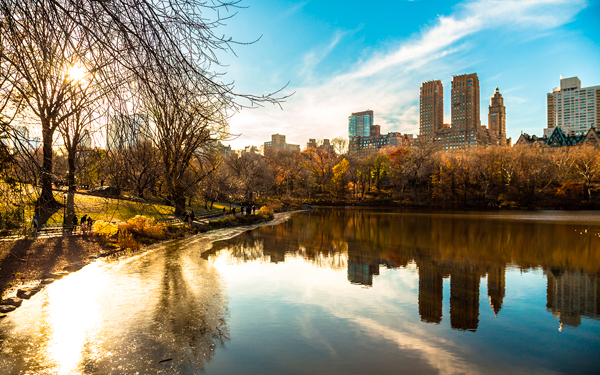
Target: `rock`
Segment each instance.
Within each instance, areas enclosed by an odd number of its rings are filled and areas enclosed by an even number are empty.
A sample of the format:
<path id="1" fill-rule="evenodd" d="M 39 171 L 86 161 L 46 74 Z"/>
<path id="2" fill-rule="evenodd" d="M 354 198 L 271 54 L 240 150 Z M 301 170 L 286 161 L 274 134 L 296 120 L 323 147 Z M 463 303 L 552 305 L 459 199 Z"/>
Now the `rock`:
<path id="1" fill-rule="evenodd" d="M 11 305 L 16 307 L 20 307 L 22 303 L 23 300 L 22 299 L 17 297 L 12 297 L 14 298 L 8 298 L 3 300 L 2 303 L 4 305 Z"/>
<path id="2" fill-rule="evenodd" d="M 44 279 L 39 282 L 43 285 L 45 285 L 50 284 L 54 282 L 54 279 Z"/>
<path id="3" fill-rule="evenodd" d="M 69 274 L 69 272 L 63 271 L 57 271 L 59 272 L 49 273 L 44 276 L 44 278 L 55 279 L 59 279 Z"/>
<path id="4" fill-rule="evenodd" d="M 0 319 L 2 319 L 8 316 L 5 314 L 0 314 Z"/>
<path id="5" fill-rule="evenodd" d="M 24 299 L 29 299 L 39 291 L 39 287 L 27 287 L 23 288 L 20 288 L 17 292 L 17 297 Z"/>
<path id="6" fill-rule="evenodd" d="M 5 313 L 13 311 L 17 308 L 16 307 L 11 305 L 0 305 L 0 313 Z"/>
<path id="7" fill-rule="evenodd" d="M 64 266 L 64 270 L 70 272 L 74 272 L 79 270 L 84 267 L 85 264 L 83 263 L 77 262 L 79 263 L 73 263 L 65 267 Z"/>

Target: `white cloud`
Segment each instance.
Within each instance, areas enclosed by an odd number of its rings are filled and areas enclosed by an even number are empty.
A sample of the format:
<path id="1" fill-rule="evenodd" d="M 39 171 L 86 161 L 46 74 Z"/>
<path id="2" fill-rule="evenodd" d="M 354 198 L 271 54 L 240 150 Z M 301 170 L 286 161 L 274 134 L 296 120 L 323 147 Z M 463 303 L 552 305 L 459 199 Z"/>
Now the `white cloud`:
<path id="1" fill-rule="evenodd" d="M 241 137 L 232 143 L 236 149 L 248 144 L 259 145 L 270 139 L 270 134 L 276 133 L 285 134 L 289 143 L 299 143 L 303 146 L 311 138 L 333 138 L 339 136 L 347 136 L 347 119 L 351 112 L 369 109 L 375 110 L 376 122 L 382 126 L 382 132 L 399 131 L 406 133 L 418 133 L 418 92 L 422 81 L 462 73 L 456 69 L 462 69 L 473 64 L 462 59 L 460 67 L 456 67 L 457 52 L 473 48 L 466 39 L 486 30 L 493 30 L 522 32 L 528 30 L 542 32 L 570 22 L 576 14 L 588 5 L 584 0 L 501 0 L 485 1 L 481 0 L 463 4 L 456 8 L 452 15 L 440 15 L 431 27 L 425 29 L 417 36 L 388 51 L 381 51 L 368 60 L 359 62 L 339 74 L 321 78 L 318 83 L 311 79 L 313 70 L 337 45 L 343 34 L 336 34 L 329 45 L 321 51 L 312 51 L 306 55 L 302 67 L 304 76 L 308 78 L 301 86 L 290 88 L 297 92 L 284 106 L 284 110 L 274 107 L 242 111 L 231 120 L 233 132 L 242 133 Z"/>

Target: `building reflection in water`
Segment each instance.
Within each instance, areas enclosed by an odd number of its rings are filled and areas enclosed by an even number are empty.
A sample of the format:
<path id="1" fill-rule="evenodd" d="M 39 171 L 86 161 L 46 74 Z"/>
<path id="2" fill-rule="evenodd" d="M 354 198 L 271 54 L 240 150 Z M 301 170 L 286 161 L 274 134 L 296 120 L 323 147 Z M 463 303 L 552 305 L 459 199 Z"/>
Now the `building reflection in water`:
<path id="1" fill-rule="evenodd" d="M 416 263 L 419 278 L 418 297 L 418 310 L 421 320 L 426 323 L 441 324 L 443 317 L 443 280 L 450 278 L 450 326 L 456 330 L 476 331 L 479 323 L 480 281 L 487 276 L 488 304 L 496 317 L 501 311 L 506 293 L 505 274 L 507 264 L 524 269 L 543 268 L 548 278 L 547 310 L 560 319 L 560 323 L 576 327 L 582 316 L 598 319 L 600 311 L 600 277 L 600 227 L 586 227 L 584 231 L 579 224 L 552 223 L 524 220 L 513 214 L 498 218 L 475 214 L 459 215 L 402 214 L 393 212 L 360 210 L 317 210 L 311 213 L 297 215 L 282 225 L 259 228 L 228 240 L 216 243 L 211 251 L 202 255 L 207 258 L 224 248 L 230 249 L 238 261 L 260 260 L 272 262 L 284 262 L 287 254 L 300 256 L 318 266 L 347 269 L 347 281 L 369 288 L 373 286 L 382 266 L 389 269 L 404 267 L 411 262 Z"/>
<path id="2" fill-rule="evenodd" d="M 600 278 L 596 277 L 589 277 L 585 272 L 579 271 L 573 271 L 549 270 L 546 272 L 547 278 L 547 310 L 559 318 L 561 330 L 563 325 L 567 325 L 572 327 L 576 327 L 580 325 L 582 316 L 598 319 L 600 314 Z"/>

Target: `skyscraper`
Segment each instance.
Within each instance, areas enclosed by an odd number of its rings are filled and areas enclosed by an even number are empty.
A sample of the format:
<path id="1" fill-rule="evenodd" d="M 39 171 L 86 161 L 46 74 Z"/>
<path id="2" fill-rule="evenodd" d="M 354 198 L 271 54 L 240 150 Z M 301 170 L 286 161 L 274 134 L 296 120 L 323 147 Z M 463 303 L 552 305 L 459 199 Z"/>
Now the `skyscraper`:
<path id="1" fill-rule="evenodd" d="M 441 130 L 443 126 L 443 86 L 440 80 L 424 82 L 423 83 L 420 90 L 420 136 L 428 141 L 433 139 L 437 131 Z"/>
<path id="2" fill-rule="evenodd" d="M 452 127 L 460 131 L 465 131 L 475 129 L 481 125 L 480 118 L 480 91 L 478 77 L 476 73 L 453 76 L 451 93 L 451 107 Z"/>
<path id="3" fill-rule="evenodd" d="M 558 126 L 567 134 L 572 132 L 576 135 L 585 134 L 592 127 L 599 131 L 600 117 L 600 86 L 596 86 L 584 88 L 581 87 L 581 82 L 578 77 L 564 78 L 560 78 L 560 88 L 555 88 L 552 93 L 547 93 L 547 98 L 548 128 L 551 129 Z"/>
<path id="4" fill-rule="evenodd" d="M 490 127 L 481 126 L 480 113 L 480 91 L 478 77 L 476 73 L 462 75 L 453 76 L 451 92 L 451 124 L 443 124 L 443 87 L 440 81 L 431 81 L 422 83 L 420 98 L 420 139 L 427 141 L 433 141 L 438 149 L 445 150 L 494 145 L 507 145 L 511 141 L 506 139 L 505 110 L 502 96 L 497 89 L 491 100 L 489 119 Z"/>
<path id="5" fill-rule="evenodd" d="M 491 97 L 490 102 L 489 110 L 488 119 L 489 130 L 495 133 L 496 137 L 498 137 L 500 144 L 504 145 L 506 141 L 506 116 L 504 103 L 503 98 L 499 91 L 498 87 L 496 87 L 494 95 Z"/>
<path id="6" fill-rule="evenodd" d="M 372 110 L 365 110 L 367 111 L 353 113 L 349 118 L 349 123 L 348 132 L 349 138 L 360 136 L 367 137 L 370 135 L 370 129 L 373 124 L 374 126 L 374 114 Z"/>

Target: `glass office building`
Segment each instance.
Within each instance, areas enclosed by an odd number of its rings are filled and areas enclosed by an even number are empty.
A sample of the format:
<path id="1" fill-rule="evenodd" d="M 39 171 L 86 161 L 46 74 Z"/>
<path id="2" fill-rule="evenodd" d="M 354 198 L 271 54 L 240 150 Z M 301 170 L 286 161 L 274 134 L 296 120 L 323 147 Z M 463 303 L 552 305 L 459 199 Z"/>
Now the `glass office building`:
<path id="1" fill-rule="evenodd" d="M 354 113 L 349 117 L 349 125 L 348 130 L 349 138 L 360 136 L 366 137 L 370 136 L 370 130 L 372 125 L 374 125 L 374 115 L 372 110 L 366 110 L 366 111 Z"/>

